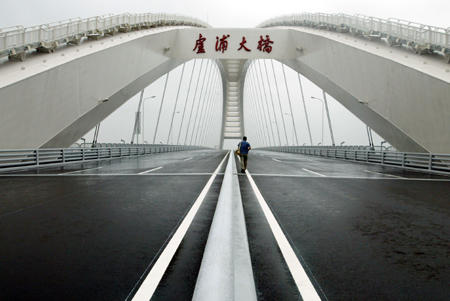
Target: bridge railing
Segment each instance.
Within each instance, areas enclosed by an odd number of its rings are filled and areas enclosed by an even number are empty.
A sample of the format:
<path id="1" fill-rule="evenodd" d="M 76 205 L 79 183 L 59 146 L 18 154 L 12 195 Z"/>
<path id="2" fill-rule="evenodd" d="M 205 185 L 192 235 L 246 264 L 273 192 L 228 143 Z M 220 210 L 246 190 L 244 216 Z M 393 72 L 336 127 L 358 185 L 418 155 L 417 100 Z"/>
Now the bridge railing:
<path id="1" fill-rule="evenodd" d="M 357 149 L 334 147 L 310 147 L 287 146 L 283 147 L 270 147 L 260 148 L 258 149 L 278 152 L 293 153 L 345 160 L 382 165 L 435 173 L 450 175 L 450 154 L 413 153 L 398 152 L 390 151 L 384 151 Z"/>
<path id="2" fill-rule="evenodd" d="M 450 28 L 445 28 L 427 25 L 393 18 L 385 19 L 360 15 L 335 14 L 313 13 L 298 14 L 283 16 L 267 20 L 257 27 L 292 26 L 304 26 L 343 32 L 348 32 L 371 39 L 379 38 L 387 43 L 391 46 L 402 46 L 410 49 L 422 54 L 427 53 L 436 53 L 450 58 Z"/>
<path id="3" fill-rule="evenodd" d="M 27 169 L 39 167 L 46 167 L 63 165 L 73 163 L 82 163 L 126 157 L 146 155 L 155 153 L 174 152 L 181 151 L 203 149 L 200 147 L 194 146 L 172 145 L 130 145 L 126 146 L 105 147 L 91 148 L 79 148 L 75 147 L 69 148 L 33 149 L 0 150 L 0 172 Z"/>
<path id="4" fill-rule="evenodd" d="M 66 43 L 78 43 L 82 37 L 96 37 L 121 31 L 137 30 L 142 28 L 146 28 L 162 26 L 173 26 L 178 25 L 183 26 L 210 27 L 207 23 L 197 19 L 189 17 L 172 14 L 154 14 L 150 13 L 138 14 L 127 14 L 97 16 L 84 19 L 77 18 L 53 23 L 40 25 L 27 28 L 18 26 L 0 29 L 0 56 L 18 57 L 19 54 L 23 54 L 20 58 L 24 60 L 24 54 L 31 49 L 45 49 L 52 52 L 59 45 Z"/>

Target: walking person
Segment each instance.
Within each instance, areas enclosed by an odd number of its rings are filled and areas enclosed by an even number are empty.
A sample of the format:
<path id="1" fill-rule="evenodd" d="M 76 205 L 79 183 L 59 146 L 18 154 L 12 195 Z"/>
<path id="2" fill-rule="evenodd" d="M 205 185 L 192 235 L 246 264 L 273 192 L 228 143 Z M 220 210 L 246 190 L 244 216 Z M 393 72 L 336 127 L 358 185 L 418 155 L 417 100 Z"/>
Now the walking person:
<path id="1" fill-rule="evenodd" d="M 241 173 L 245 173 L 246 167 L 247 169 L 248 153 L 250 149 L 251 151 L 251 147 L 250 145 L 247 141 L 247 137 L 245 135 L 242 139 L 242 141 L 238 144 L 240 160 L 241 162 Z"/>

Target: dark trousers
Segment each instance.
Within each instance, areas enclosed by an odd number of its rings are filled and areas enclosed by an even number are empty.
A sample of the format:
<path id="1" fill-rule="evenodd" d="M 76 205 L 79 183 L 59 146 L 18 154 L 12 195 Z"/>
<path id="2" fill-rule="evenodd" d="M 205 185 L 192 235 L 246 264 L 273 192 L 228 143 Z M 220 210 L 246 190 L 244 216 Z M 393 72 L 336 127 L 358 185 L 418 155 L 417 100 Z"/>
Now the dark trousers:
<path id="1" fill-rule="evenodd" d="M 247 168 L 248 154 L 242 154 L 240 155 L 241 163 L 241 169 L 246 170 Z"/>

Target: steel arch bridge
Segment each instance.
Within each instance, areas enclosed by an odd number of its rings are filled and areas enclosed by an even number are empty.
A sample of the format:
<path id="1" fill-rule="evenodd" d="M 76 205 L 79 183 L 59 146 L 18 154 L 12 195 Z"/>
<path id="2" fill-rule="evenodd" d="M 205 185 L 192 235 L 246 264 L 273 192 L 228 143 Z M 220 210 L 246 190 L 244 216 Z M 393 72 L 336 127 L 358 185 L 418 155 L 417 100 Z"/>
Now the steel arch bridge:
<path id="1" fill-rule="evenodd" d="M 256 28 L 212 28 L 207 24 L 195 19 L 180 16 L 160 14 L 125 14 L 73 20 L 30 28 L 15 27 L 0 31 L 0 54 L 15 62 L 0 65 L 0 148 L 44 148 L 69 146 L 128 100 L 158 78 L 191 59 L 212 59 L 220 69 L 223 94 L 222 141 L 239 138 L 244 133 L 243 104 L 245 100 L 243 91 L 248 79 L 247 72 L 252 59 L 276 59 L 311 80 L 398 149 L 402 151 L 417 152 L 450 153 L 450 68 L 447 62 L 450 56 L 450 30 L 391 19 L 385 20 L 361 16 L 314 14 L 304 14 L 282 17 L 267 21 Z M 50 53 L 45 55 L 26 55 L 34 50 Z M 64 47 L 71 43 L 76 47 Z"/>

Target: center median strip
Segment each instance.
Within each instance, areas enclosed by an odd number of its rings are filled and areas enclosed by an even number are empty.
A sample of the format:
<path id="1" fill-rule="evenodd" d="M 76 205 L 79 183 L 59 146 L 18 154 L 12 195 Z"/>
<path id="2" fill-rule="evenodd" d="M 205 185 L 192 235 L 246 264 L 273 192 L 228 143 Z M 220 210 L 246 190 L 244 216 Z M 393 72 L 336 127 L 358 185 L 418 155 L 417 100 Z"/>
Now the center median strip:
<path id="1" fill-rule="evenodd" d="M 197 301 L 221 301 L 236 300 L 255 301 L 257 300 L 249 248 L 243 208 L 239 185 L 234 158 L 234 155 L 230 155 L 222 184 L 216 209 L 211 226 L 192 300 Z"/>

